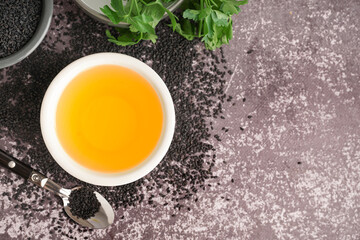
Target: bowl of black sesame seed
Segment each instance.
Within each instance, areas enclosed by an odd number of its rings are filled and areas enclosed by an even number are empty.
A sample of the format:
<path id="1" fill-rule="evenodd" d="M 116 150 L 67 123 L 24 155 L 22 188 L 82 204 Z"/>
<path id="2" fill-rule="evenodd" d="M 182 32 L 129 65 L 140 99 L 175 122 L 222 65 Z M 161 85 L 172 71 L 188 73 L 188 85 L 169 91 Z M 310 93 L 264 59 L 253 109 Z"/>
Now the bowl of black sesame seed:
<path id="1" fill-rule="evenodd" d="M 44 38 L 49 28 L 53 10 L 53 0 L 8 0 L 4 1 L 0 1 L 0 69 L 16 64 L 28 56 L 38 47 Z"/>

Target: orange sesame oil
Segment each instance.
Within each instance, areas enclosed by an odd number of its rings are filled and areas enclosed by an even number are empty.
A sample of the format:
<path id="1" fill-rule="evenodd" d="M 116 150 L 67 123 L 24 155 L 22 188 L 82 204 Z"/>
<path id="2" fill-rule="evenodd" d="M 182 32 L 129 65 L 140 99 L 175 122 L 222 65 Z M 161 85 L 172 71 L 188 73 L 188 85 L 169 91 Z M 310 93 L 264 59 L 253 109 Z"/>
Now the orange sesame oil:
<path id="1" fill-rule="evenodd" d="M 62 94 L 58 103 L 56 115 L 56 131 L 60 142 L 67 154 L 84 167 L 97 171 L 111 173 L 124 171 L 135 167 L 145 160 L 155 148 L 161 135 L 163 124 L 163 113 L 161 103 L 156 92 L 149 82 L 136 72 L 124 67 L 113 65 L 101 65 L 86 70 L 77 75 L 68 85 Z"/>

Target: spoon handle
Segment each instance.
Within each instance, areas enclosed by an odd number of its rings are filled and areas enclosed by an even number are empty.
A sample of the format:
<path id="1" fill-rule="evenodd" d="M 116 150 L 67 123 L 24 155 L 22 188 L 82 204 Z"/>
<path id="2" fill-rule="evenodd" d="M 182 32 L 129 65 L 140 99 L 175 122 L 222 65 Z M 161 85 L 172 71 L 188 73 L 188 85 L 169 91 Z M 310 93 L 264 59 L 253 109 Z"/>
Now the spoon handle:
<path id="1" fill-rule="evenodd" d="M 0 165 L 8 169 L 22 177 L 28 180 L 34 170 L 29 166 L 21 162 L 7 154 L 1 150 L 0 151 Z"/>
<path id="2" fill-rule="evenodd" d="M 38 186 L 46 189 L 60 196 L 61 197 L 68 197 L 70 193 L 70 191 L 61 187 L 61 186 L 57 184 L 32 168 L 9 155 L 4 152 L 5 151 L 0 150 L 0 165 L 6 168 L 22 177 L 26 180 Z"/>

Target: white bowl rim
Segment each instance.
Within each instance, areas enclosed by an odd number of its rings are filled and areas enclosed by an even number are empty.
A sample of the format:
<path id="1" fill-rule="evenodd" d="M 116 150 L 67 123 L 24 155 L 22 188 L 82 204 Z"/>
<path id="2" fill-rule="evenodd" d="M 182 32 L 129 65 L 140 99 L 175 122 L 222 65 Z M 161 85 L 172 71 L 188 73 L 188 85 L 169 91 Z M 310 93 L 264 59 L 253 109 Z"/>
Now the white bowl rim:
<path id="1" fill-rule="evenodd" d="M 91 17 L 96 20 L 108 25 L 123 28 L 128 28 L 130 24 L 123 22 L 121 22 L 117 24 L 112 23 L 110 19 L 101 12 L 99 7 L 99 11 L 96 11 L 86 3 L 90 0 L 75 0 L 75 1 L 82 10 Z M 165 3 L 169 11 L 173 12 L 182 4 L 184 0 L 177 0 L 173 2 L 168 4 Z M 110 0 L 108 2 L 108 3 L 101 6 L 102 7 L 106 5 L 110 5 Z M 168 16 L 166 12 L 163 17 L 164 18 Z"/>
<path id="2" fill-rule="evenodd" d="M 153 170 L 158 165 L 165 155 L 170 146 L 173 136 L 175 128 L 175 113 L 173 101 L 169 91 L 165 84 L 158 74 L 149 66 L 136 58 L 126 55 L 118 53 L 95 53 L 81 58 L 71 63 L 58 73 L 49 86 L 46 92 L 41 106 L 40 117 L 41 132 L 46 146 L 54 159 L 63 169 L 73 176 L 85 182 L 96 185 L 107 186 L 115 186 L 124 185 L 135 181 L 143 177 Z M 56 133 L 56 114 L 57 104 L 62 93 L 65 88 L 76 75 L 85 70 L 100 65 L 117 65 L 129 68 L 135 71 L 144 77 L 153 86 L 159 97 L 163 110 L 164 117 L 163 128 L 161 136 L 156 147 L 148 158 L 136 167 L 127 171 L 118 173 L 104 173 L 95 171 L 84 167 L 71 158 L 62 147 Z"/>

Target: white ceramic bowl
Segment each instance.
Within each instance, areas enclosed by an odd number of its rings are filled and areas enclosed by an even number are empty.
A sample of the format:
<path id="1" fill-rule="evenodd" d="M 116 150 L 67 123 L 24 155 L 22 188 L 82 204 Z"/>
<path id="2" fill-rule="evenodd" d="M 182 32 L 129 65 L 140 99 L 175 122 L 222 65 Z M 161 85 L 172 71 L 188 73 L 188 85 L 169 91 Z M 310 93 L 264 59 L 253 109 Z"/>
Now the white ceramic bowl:
<path id="1" fill-rule="evenodd" d="M 79 7 L 85 11 L 85 13 L 96 20 L 109 25 L 118 27 L 127 28 L 129 27 L 129 24 L 122 22 L 121 22 L 117 24 L 113 24 L 108 17 L 105 16 L 100 9 L 101 8 L 102 8 L 106 5 L 111 6 L 111 0 L 75 0 Z M 172 12 L 176 10 L 181 4 L 184 0 L 176 0 L 171 3 L 163 3 L 166 8 Z M 168 15 L 166 13 L 164 17 Z"/>
<path id="2" fill-rule="evenodd" d="M 73 62 L 63 69 L 54 79 L 47 90 L 42 103 L 40 117 L 42 136 L 49 151 L 58 164 L 66 171 L 73 176 L 85 182 L 97 185 L 108 186 L 114 186 L 127 184 L 137 180 L 145 176 L 156 167 L 165 155 L 171 143 L 175 127 L 175 114 L 173 102 L 170 94 L 165 84 L 156 72 L 146 64 L 132 57 L 126 55 L 114 53 L 99 53 L 84 57 Z M 149 157 L 138 166 L 130 170 L 118 173 L 104 173 L 95 171 L 82 166 L 69 156 L 61 145 L 56 133 L 56 111 L 59 100 L 64 90 L 76 75 L 92 67 L 106 64 L 119 65 L 133 70 L 140 74 L 150 83 L 157 93 L 161 102 L 164 118 L 162 133 L 157 145 Z"/>

